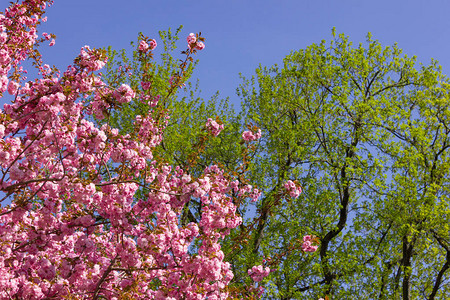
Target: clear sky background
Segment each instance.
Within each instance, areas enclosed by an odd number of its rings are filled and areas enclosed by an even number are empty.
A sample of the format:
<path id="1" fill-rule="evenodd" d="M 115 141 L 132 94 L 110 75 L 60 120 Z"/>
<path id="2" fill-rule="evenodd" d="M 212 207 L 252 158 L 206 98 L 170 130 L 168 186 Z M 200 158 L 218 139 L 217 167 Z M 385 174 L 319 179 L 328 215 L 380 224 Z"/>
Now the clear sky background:
<path id="1" fill-rule="evenodd" d="M 337 33 L 345 33 L 356 44 L 365 40 L 368 31 L 385 46 L 396 43 L 409 55 L 417 55 L 418 61 L 428 65 L 431 58 L 439 60 L 445 74 L 450 74 L 450 1 L 444 0 L 421 1 L 417 0 L 390 1 L 382 0 L 329 0 L 325 1 L 315 0 L 230 0 L 226 1 L 204 0 L 126 0 L 55 0 L 54 5 L 47 10 L 48 22 L 42 26 L 40 32 L 46 31 L 57 34 L 56 45 L 43 51 L 46 62 L 64 69 L 78 54 L 81 46 L 102 47 L 110 45 L 115 49 L 128 48 L 129 42 L 136 39 L 139 31 L 158 40 L 158 31 L 183 25 L 179 47 L 180 52 L 186 48 L 185 36 L 191 32 L 201 31 L 206 40 L 206 48 L 196 56 L 201 60 L 193 77 L 200 79 L 201 96 L 206 99 L 219 90 L 222 97 L 228 97 L 238 106 L 240 101 L 235 92 L 240 82 L 239 71 L 246 76 L 252 75 L 259 64 L 269 66 L 280 62 L 290 51 L 300 49 L 324 39 L 331 40 L 331 27 L 336 27 Z M 0 0 L 2 11 L 10 1 Z M 162 47 L 155 50 L 157 56 Z"/>

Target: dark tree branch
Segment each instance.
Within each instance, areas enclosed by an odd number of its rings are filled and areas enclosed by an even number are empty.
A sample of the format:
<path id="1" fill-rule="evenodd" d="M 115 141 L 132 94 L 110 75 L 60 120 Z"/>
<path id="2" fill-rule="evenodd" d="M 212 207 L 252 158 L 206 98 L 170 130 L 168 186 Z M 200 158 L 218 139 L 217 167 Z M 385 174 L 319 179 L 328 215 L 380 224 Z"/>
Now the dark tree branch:
<path id="1" fill-rule="evenodd" d="M 429 297 L 428 296 L 428 300 L 434 300 L 442 282 L 442 277 L 443 279 L 444 274 L 450 267 L 450 247 L 446 245 L 446 244 L 442 238 L 438 236 L 436 232 L 432 231 L 433 235 L 440 245 L 445 249 L 447 253 L 446 256 L 446 260 L 444 264 L 440 270 L 437 276 L 434 284 L 433 289 Z"/>

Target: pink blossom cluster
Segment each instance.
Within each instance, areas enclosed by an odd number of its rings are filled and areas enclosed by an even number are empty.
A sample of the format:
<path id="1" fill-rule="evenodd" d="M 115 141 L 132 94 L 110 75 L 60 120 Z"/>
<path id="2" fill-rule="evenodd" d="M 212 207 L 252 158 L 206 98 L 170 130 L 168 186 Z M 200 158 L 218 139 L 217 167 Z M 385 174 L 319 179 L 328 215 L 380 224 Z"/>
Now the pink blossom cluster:
<path id="1" fill-rule="evenodd" d="M 99 70 L 105 66 L 107 58 L 105 57 L 101 51 L 94 49 L 90 49 L 90 47 L 88 46 L 84 46 L 80 51 L 80 55 L 79 57 L 80 61 L 79 65 L 83 67 L 87 67 L 87 71 L 95 71 Z"/>
<path id="2" fill-rule="evenodd" d="M 284 186 L 287 192 L 289 193 L 290 197 L 294 198 L 294 199 L 298 198 L 302 191 L 301 187 L 296 185 L 293 181 L 289 180 L 284 183 Z"/>
<path id="3" fill-rule="evenodd" d="M 157 43 L 155 39 L 151 39 L 148 44 L 147 41 L 143 40 L 141 40 L 138 47 L 139 51 L 143 52 L 147 52 L 150 48 L 150 50 L 154 50 L 157 46 Z"/>
<path id="4" fill-rule="evenodd" d="M 191 49 L 203 50 L 205 46 L 205 45 L 202 41 L 198 40 L 197 39 L 196 35 L 194 33 L 190 33 L 187 37 L 188 48 L 189 47 Z"/>
<path id="5" fill-rule="evenodd" d="M 42 34 L 45 39 L 47 40 L 51 40 L 49 44 L 49 46 L 51 46 L 55 45 L 55 39 L 52 39 L 50 34 L 49 34 L 45 32 Z"/>
<path id="6" fill-rule="evenodd" d="M 303 237 L 303 242 L 301 246 L 302 251 L 307 252 L 313 252 L 317 251 L 318 247 L 319 246 L 313 245 L 313 238 L 311 235 L 307 235 Z"/>
<path id="7" fill-rule="evenodd" d="M 11 95 L 15 95 L 19 87 L 19 83 L 12 80 L 11 80 L 8 85 L 7 89 L 9 94 Z"/>
<path id="8" fill-rule="evenodd" d="M 252 279 L 252 280 L 256 282 L 260 282 L 263 278 L 268 276 L 269 275 L 271 270 L 270 269 L 269 267 L 265 267 L 262 265 L 257 265 L 259 266 L 254 266 L 250 269 L 248 270 L 248 274 Z"/>
<path id="9" fill-rule="evenodd" d="M 138 49 L 139 49 L 139 50 L 144 52 L 148 50 L 149 46 L 147 42 L 143 40 L 141 41 L 140 41 Z"/>
<path id="10" fill-rule="evenodd" d="M 87 114 L 93 114 L 99 119 L 103 119 L 106 111 L 114 104 L 120 104 L 129 102 L 136 97 L 136 93 L 128 84 L 123 84 L 115 90 L 111 88 L 106 86 L 106 84 L 102 82 L 100 78 L 96 77 L 89 77 L 83 80 L 82 91 L 89 91 L 89 90 L 93 84 L 97 87 L 93 90 L 93 98 L 91 102 L 91 106 L 87 108 Z M 77 68 L 72 68 L 64 73 L 68 75 Z"/>
<path id="11" fill-rule="evenodd" d="M 123 84 L 115 91 L 114 96 L 119 103 L 127 103 L 131 101 L 135 96 L 135 92 L 131 89 L 131 87 L 126 84 Z"/>
<path id="12" fill-rule="evenodd" d="M 151 82 L 142 81 L 141 84 L 143 90 L 147 90 L 150 89 L 151 85 Z"/>
<path id="13" fill-rule="evenodd" d="M 238 185 L 238 181 L 232 183 L 233 188 L 234 187 L 236 187 L 236 191 L 239 191 L 238 195 L 240 196 L 238 197 L 248 197 L 250 198 L 252 202 L 256 202 L 259 198 L 261 195 L 261 190 L 260 192 L 257 188 L 253 188 L 253 186 L 251 185 L 243 185 L 239 190 Z"/>
<path id="14" fill-rule="evenodd" d="M 13 4 L 8 7 L 4 13 L 0 13 L 0 96 L 6 91 L 9 85 L 8 71 L 16 69 L 23 70 L 20 63 L 25 60 L 34 52 L 33 45 L 37 44 L 38 35 L 37 34 L 36 26 L 42 18 L 43 10 L 52 1 L 25 1 L 21 4 Z"/>
<path id="15" fill-rule="evenodd" d="M 224 125 L 217 122 L 210 118 L 208 118 L 205 127 L 206 125 L 207 130 L 214 136 L 218 136 L 223 129 L 224 129 Z"/>
<path id="16" fill-rule="evenodd" d="M 261 138 L 261 129 L 257 129 L 259 130 L 255 133 L 254 133 L 251 131 L 244 131 L 242 134 L 242 136 L 243 140 L 248 142 L 258 140 Z"/>

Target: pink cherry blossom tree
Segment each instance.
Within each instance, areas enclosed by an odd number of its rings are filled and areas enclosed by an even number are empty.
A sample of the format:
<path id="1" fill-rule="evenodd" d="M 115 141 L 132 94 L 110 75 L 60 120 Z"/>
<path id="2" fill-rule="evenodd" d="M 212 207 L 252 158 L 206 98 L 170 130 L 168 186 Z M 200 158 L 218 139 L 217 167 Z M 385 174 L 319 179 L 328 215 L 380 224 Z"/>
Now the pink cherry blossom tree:
<path id="1" fill-rule="evenodd" d="M 0 109 L 0 197 L 0 299 L 224 299 L 231 296 L 228 286 L 233 277 L 229 262 L 225 261 L 219 242 L 242 221 L 232 200 L 231 190 L 240 198 L 257 200 L 260 192 L 251 186 L 237 184 L 234 178 L 216 165 L 208 166 L 200 176 L 194 177 L 181 168 L 171 166 L 153 157 L 152 149 L 162 141 L 162 133 L 170 116 L 157 106 L 160 96 L 149 97 L 146 93 L 151 84 L 143 79 L 140 88 L 123 84 L 116 88 L 104 82 L 100 72 L 107 60 L 104 50 L 83 47 L 71 66 L 62 73 L 43 63 L 37 50 L 40 43 L 51 40 L 50 45 L 54 45 L 54 36 L 46 33 L 38 34 L 37 26 L 45 20 L 44 11 L 53 1 L 39 0 L 25 0 L 11 5 L 0 16 L 0 96 L 9 93 L 14 100 Z M 135 117 L 133 133 L 123 135 L 106 123 L 98 128 L 89 117 L 106 118 L 109 111 L 137 98 L 149 104 L 155 111 Z M 201 203 L 200 220 L 183 225 L 179 220 L 184 206 L 193 199 Z M 191 33 L 187 39 L 186 62 L 193 53 L 204 48 L 203 37 Z M 137 48 L 143 56 L 149 56 L 158 43 L 153 39 L 142 37 Z M 218 122 L 208 118 L 205 122 L 205 130 L 210 133 L 206 138 L 215 138 L 224 127 Z M 33 60 L 39 72 L 39 78 L 26 82 L 25 60 Z M 268 267 L 256 266 L 249 273 L 257 282 L 269 274 Z M 182 85 L 185 63 L 170 85 L 174 89 Z M 293 196 L 297 196 L 301 190 L 289 182 L 286 187 Z M 256 140 L 248 134 L 247 142 Z"/>

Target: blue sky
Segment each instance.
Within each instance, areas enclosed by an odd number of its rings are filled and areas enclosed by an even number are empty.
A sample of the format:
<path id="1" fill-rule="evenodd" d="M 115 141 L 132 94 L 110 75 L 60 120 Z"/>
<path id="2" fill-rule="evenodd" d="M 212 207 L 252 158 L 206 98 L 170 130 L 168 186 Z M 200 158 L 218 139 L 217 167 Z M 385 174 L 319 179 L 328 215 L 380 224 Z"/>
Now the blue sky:
<path id="1" fill-rule="evenodd" d="M 130 41 L 135 40 L 139 31 L 151 37 L 158 38 L 158 31 L 183 26 L 179 47 L 180 51 L 185 48 L 185 36 L 191 32 L 201 31 L 206 40 L 206 48 L 198 54 L 200 62 L 193 77 L 200 79 L 201 96 L 208 98 L 218 90 L 223 98 L 227 96 L 238 106 L 240 101 L 235 92 L 240 82 L 238 72 L 250 76 L 260 63 L 267 66 L 279 63 L 290 51 L 304 48 L 312 43 L 331 39 L 331 27 L 336 27 L 337 32 L 347 34 L 354 43 L 363 42 L 368 31 L 385 46 L 397 42 L 407 55 L 416 55 L 421 63 L 428 64 L 431 58 L 437 59 L 443 67 L 443 72 L 450 75 L 450 44 L 449 40 L 450 22 L 450 1 L 443 0 L 417 1 L 392 1 L 337 0 L 333 1 L 293 0 L 264 1 L 240 0 L 216 1 L 212 0 L 190 1 L 178 0 L 130 0 L 126 1 L 110 0 L 85 0 L 69 1 L 57 0 L 47 11 L 48 21 L 40 30 L 57 34 L 56 46 L 43 50 L 47 63 L 63 68 L 72 62 L 82 46 L 101 47 L 111 45 L 115 49 L 127 48 Z M 3 10 L 10 0 L 0 0 Z M 162 50 L 157 48 L 156 55 Z"/>

